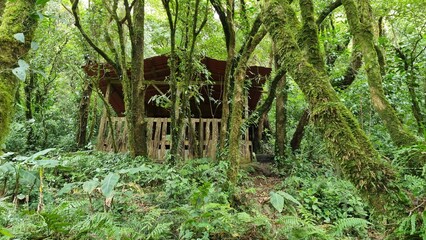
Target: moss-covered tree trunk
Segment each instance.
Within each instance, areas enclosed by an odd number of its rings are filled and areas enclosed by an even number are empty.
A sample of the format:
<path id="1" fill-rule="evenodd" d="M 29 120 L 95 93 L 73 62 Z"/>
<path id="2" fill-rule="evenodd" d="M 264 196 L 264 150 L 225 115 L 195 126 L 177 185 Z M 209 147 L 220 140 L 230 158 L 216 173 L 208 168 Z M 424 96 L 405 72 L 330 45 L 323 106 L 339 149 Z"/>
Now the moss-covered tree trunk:
<path id="1" fill-rule="evenodd" d="M 285 74 L 280 80 L 277 87 L 276 102 L 276 122 L 275 126 L 276 131 L 275 138 L 275 157 L 278 161 L 279 164 L 281 164 L 286 155 L 286 147 L 287 143 L 286 139 L 287 131 L 287 100 L 288 96 L 287 91 L 287 80 Z"/>
<path id="2" fill-rule="evenodd" d="M 389 187 L 389 182 L 395 178 L 395 173 L 388 163 L 381 159 L 379 155 L 374 149 L 361 129 L 357 121 L 352 114 L 341 102 L 325 74 L 317 71 L 305 58 L 297 43 L 294 30 L 296 19 L 295 13 L 287 1 L 281 1 L 275 0 L 265 5 L 262 15 L 262 19 L 277 47 L 277 53 L 280 57 L 279 64 L 285 67 L 288 73 L 292 75 L 308 101 L 311 112 L 311 119 L 317 129 L 324 139 L 337 167 L 339 167 L 345 177 L 353 183 L 371 202 L 378 201 L 374 199 L 381 196 Z"/>
<path id="3" fill-rule="evenodd" d="M 13 108 L 14 94 L 16 91 L 18 80 L 12 73 L 12 69 L 16 67 L 18 60 L 23 58 L 25 54 L 29 51 L 31 42 L 37 21 L 32 15 L 35 11 L 36 7 L 35 0 L 17 0 L 15 1 L 7 1 L 1 18 L 0 33 L 0 145 L 4 143 L 7 134 L 9 130 L 10 124 L 13 117 Z M 23 43 L 14 38 L 13 36 L 18 33 L 23 33 L 25 37 L 25 43 Z"/>
<path id="4" fill-rule="evenodd" d="M 280 167 L 284 167 L 282 163 L 283 163 L 285 156 L 286 158 L 286 153 L 287 137 L 286 139 L 287 131 L 287 102 L 288 98 L 287 87 L 287 76 L 284 74 L 277 84 L 275 107 L 276 112 L 275 131 L 276 129 L 275 138 L 275 158 L 278 163 Z M 278 63 L 279 57 L 276 53 L 275 46 L 273 43 L 273 50 L 274 54 L 273 55 L 274 65 L 275 69 L 279 69 L 280 67 Z"/>
<path id="5" fill-rule="evenodd" d="M 411 145 L 417 142 L 417 138 L 406 129 L 398 117 L 395 111 L 385 96 L 382 84 L 381 66 L 380 66 L 377 53 L 375 48 L 373 26 L 372 28 L 373 19 L 370 6 L 368 0 L 363 0 L 357 1 L 358 5 L 352 0 L 342 0 L 346 13 L 351 32 L 359 49 L 363 56 L 365 69 L 366 69 L 372 104 L 375 110 L 376 110 L 388 131 L 394 143 L 399 146 Z"/>
<path id="6" fill-rule="evenodd" d="M 80 101 L 78 119 L 78 124 L 76 138 L 77 148 L 82 148 L 86 145 L 87 141 L 87 129 L 89 113 L 90 105 L 90 101 L 92 93 L 92 83 L 90 82 L 86 82 L 83 87 L 82 95 Z"/>
<path id="7" fill-rule="evenodd" d="M 251 31 L 245 44 L 242 48 L 241 54 L 236 69 L 234 76 L 235 81 L 234 85 L 229 126 L 229 138 L 228 140 L 229 144 L 228 155 L 227 157 L 230 163 L 230 168 L 228 172 L 228 176 L 231 183 L 236 184 L 238 172 L 241 159 L 240 147 L 242 132 L 246 129 L 242 129 L 243 119 L 243 112 L 246 95 L 244 90 L 244 86 L 246 78 L 246 67 L 251 55 L 256 47 L 266 34 L 266 30 L 262 28 L 260 18 L 257 18 L 253 24 Z"/>
<path id="8" fill-rule="evenodd" d="M 312 0 L 300 0 L 299 3 L 301 11 L 302 19 L 303 24 L 301 32 L 299 36 L 299 46 L 303 49 L 308 60 L 319 72 L 327 73 L 326 72 L 324 59 L 320 50 L 318 31 L 317 26 L 314 15 L 314 6 Z"/>
<path id="9" fill-rule="evenodd" d="M 144 62 L 144 12 L 145 0 L 137 0 L 134 7 L 133 30 L 131 31 L 132 47 L 132 87 L 132 102 L 131 109 L 133 113 L 132 124 L 134 129 L 134 133 L 131 139 L 133 147 L 131 153 L 132 156 L 148 156 L 147 141 L 147 125 L 145 109 L 145 95 Z"/>

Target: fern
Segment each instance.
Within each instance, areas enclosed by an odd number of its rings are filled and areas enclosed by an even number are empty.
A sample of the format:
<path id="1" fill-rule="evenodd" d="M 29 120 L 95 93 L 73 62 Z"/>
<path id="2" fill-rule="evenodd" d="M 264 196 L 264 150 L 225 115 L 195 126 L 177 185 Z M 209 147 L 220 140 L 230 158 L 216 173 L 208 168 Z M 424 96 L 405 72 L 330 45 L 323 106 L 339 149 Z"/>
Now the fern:
<path id="1" fill-rule="evenodd" d="M 324 229 L 319 226 L 314 225 L 296 216 L 284 216 L 279 219 L 279 221 L 282 225 L 281 230 L 281 234 L 283 234 L 286 238 L 291 239 L 333 239 L 327 233 Z"/>
<path id="2" fill-rule="evenodd" d="M 343 236 L 346 230 L 347 231 L 352 229 L 356 229 L 359 231 L 365 231 L 370 223 L 367 220 L 359 218 L 346 218 L 344 219 L 340 219 L 334 223 L 331 234 L 335 236 Z"/>
<path id="3" fill-rule="evenodd" d="M 286 229 L 290 229 L 290 228 L 303 226 L 303 220 L 296 216 L 284 216 L 280 218 L 280 223 L 284 225 L 284 230 Z"/>
<path id="4" fill-rule="evenodd" d="M 171 235 L 171 230 L 170 228 L 172 224 L 173 226 L 173 222 L 169 221 L 165 221 L 164 216 L 166 216 L 165 211 L 162 209 L 154 208 L 147 212 L 146 214 L 143 218 L 139 223 L 140 228 L 141 232 L 145 237 L 143 238 L 150 239 L 163 239 L 167 236 Z"/>
<path id="5" fill-rule="evenodd" d="M 153 230 L 147 235 L 147 239 L 164 239 L 164 236 L 167 236 L 170 232 L 170 226 L 174 223 L 170 222 L 166 222 L 168 223 L 161 223 L 157 224 Z"/>
<path id="6" fill-rule="evenodd" d="M 79 222 L 73 227 L 72 228 L 70 232 L 75 234 L 76 235 L 76 239 L 78 239 L 83 235 L 90 232 L 99 231 L 103 228 L 113 227 L 113 220 L 112 216 L 108 213 L 95 213 L 95 214 L 84 220 L 80 222 Z"/>

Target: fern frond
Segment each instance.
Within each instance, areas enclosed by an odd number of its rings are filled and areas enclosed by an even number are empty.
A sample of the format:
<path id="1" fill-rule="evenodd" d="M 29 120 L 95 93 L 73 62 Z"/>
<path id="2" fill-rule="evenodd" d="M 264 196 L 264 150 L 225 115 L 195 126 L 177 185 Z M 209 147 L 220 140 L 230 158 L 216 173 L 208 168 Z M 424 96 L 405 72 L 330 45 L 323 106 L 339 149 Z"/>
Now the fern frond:
<path id="1" fill-rule="evenodd" d="M 335 222 L 334 227 L 330 229 L 332 230 L 332 235 L 337 236 L 341 236 L 345 233 L 344 232 L 351 229 L 355 229 L 366 230 L 369 224 L 370 224 L 367 220 L 360 218 L 344 218 L 346 219 L 341 219 Z"/>
<path id="2" fill-rule="evenodd" d="M 282 216 L 279 220 L 284 226 L 282 227 L 286 228 L 290 228 L 299 227 L 304 225 L 304 221 L 298 217 L 296 216 L 291 216 L 285 215 L 287 216 Z"/>
<path id="3" fill-rule="evenodd" d="M 165 235 L 168 235 L 170 231 L 170 226 L 174 223 L 170 222 L 166 222 L 168 223 L 161 223 L 157 224 L 153 230 L 151 231 L 147 237 L 147 239 L 164 239 Z"/>

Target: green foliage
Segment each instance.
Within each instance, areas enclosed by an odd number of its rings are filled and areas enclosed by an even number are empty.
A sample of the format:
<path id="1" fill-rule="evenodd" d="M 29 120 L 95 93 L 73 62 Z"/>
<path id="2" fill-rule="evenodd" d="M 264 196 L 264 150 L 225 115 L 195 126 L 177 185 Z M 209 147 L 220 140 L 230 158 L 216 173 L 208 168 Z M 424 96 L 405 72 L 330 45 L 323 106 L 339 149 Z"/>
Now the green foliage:
<path id="1" fill-rule="evenodd" d="M 355 234 L 356 235 L 363 239 L 367 239 L 367 230 L 370 223 L 364 219 L 356 218 L 344 218 L 337 221 L 332 225 L 325 228 L 314 224 L 308 221 L 302 219 L 296 216 L 282 216 L 278 221 L 283 225 L 282 229 L 280 229 L 280 234 L 284 235 L 289 239 L 322 239 L 326 240 L 333 239 L 341 239 Z"/>
<path id="2" fill-rule="evenodd" d="M 424 203 L 426 203 L 426 182 L 425 173 L 424 171 L 419 175 L 404 175 L 404 176 L 399 184 L 400 188 L 405 190 L 400 192 L 398 197 L 406 204 L 405 208 L 399 208 L 395 215 L 399 215 L 399 218 L 396 218 L 396 222 L 398 226 L 392 234 L 391 239 L 424 239 L 426 236 L 426 216 Z M 402 172 L 407 172 L 407 169 L 401 169 Z M 401 218 L 401 212 L 404 212 L 404 216 Z M 404 152 L 407 149 L 403 149 Z"/>
<path id="3" fill-rule="evenodd" d="M 157 239 L 232 238 L 248 236 L 256 238 L 268 238 L 272 233 L 272 225 L 269 219 L 260 212 L 254 210 L 245 212 L 232 207 L 228 201 L 228 194 L 221 189 L 226 182 L 227 163 L 215 163 L 207 159 L 192 160 L 181 166 L 173 167 L 154 163 L 142 158 L 131 159 L 126 155 L 117 155 L 101 153 L 91 153 L 63 154 L 58 161 L 54 159 L 39 159 L 51 149 L 34 154 L 30 157 L 21 157 L 27 162 L 36 161 L 42 164 L 30 164 L 31 168 L 45 167 L 44 184 L 44 210 L 36 213 L 37 188 L 32 189 L 32 193 L 24 193 L 30 197 L 27 204 L 16 207 L 5 200 L 1 200 L 0 211 L 8 219 L 1 219 L 2 226 L 7 226 L 4 231 L 20 238 L 88 239 L 92 237 L 120 239 Z M 1 166 L 0 171 L 10 172 L 9 177 L 15 176 L 15 164 L 8 162 Z M 21 172 L 20 189 L 24 189 L 24 183 L 36 180 L 38 176 L 25 175 Z"/>
<path id="4" fill-rule="evenodd" d="M 329 178 L 319 177 L 311 179 L 303 179 L 296 177 L 292 177 L 285 180 L 283 184 L 283 189 L 290 189 L 289 194 L 299 202 L 298 212 L 306 219 L 322 224 L 323 223 L 331 223 L 343 218 L 366 218 L 368 215 L 367 206 L 356 193 L 357 191 L 353 185 L 346 181 L 333 178 Z"/>
<path id="5" fill-rule="evenodd" d="M 393 164 L 398 167 L 401 171 L 407 174 L 420 175 L 424 175 L 424 167 L 420 168 L 417 166 L 426 166 L 426 144 L 417 144 L 411 146 L 399 148 L 394 151 L 394 157 Z"/>
<path id="6" fill-rule="evenodd" d="M 279 212 L 283 212 L 282 211 L 284 207 L 285 200 L 286 200 L 300 206 L 302 205 L 299 201 L 289 194 L 285 192 L 281 191 L 277 191 L 279 192 L 271 192 L 270 195 L 270 199 L 271 203 L 275 209 Z"/>

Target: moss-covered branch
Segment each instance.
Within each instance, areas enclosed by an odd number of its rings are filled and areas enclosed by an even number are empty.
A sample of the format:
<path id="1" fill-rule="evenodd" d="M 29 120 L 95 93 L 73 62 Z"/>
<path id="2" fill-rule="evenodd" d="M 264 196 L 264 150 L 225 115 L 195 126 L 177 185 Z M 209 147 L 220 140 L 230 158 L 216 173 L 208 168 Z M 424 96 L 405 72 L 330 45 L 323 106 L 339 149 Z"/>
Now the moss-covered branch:
<path id="1" fill-rule="evenodd" d="M 376 110 L 387 129 L 394 143 L 399 146 L 405 146 L 415 144 L 417 141 L 416 137 L 406 129 L 398 117 L 384 93 L 382 81 L 381 69 L 374 43 L 374 36 L 372 24 L 373 19 L 370 6 L 367 0 L 360 0 L 358 7 L 353 0 L 342 0 L 346 13 L 351 32 L 357 45 L 356 47 L 361 51 L 364 59 L 364 64 L 367 74 L 371 98 L 374 109 Z"/>
<path id="2" fill-rule="evenodd" d="M 329 151 L 333 157 L 337 167 L 340 168 L 344 176 L 352 182 L 372 202 L 377 202 L 389 188 L 389 183 L 395 179 L 395 173 L 388 163 L 381 159 L 379 155 L 374 149 L 361 129 L 357 121 L 352 114 L 340 101 L 336 93 L 329 82 L 329 78 L 316 70 L 304 57 L 296 41 L 293 24 L 291 19 L 295 17 L 295 13 L 285 1 L 276 1 L 271 2 L 265 6 L 262 14 L 264 23 L 277 47 L 277 53 L 280 57 L 279 64 L 285 67 L 293 77 L 308 101 L 311 111 L 311 118 L 316 128 L 321 134 L 327 145 Z"/>
<path id="3" fill-rule="evenodd" d="M 308 60 L 317 70 L 321 72 L 325 72 L 325 63 L 322 55 L 320 50 L 317 26 L 315 22 L 314 11 L 314 6 L 312 0 L 300 0 L 299 3 L 301 11 L 302 16 L 303 26 L 299 38 L 299 45 L 306 53 Z"/>
<path id="4" fill-rule="evenodd" d="M 337 0 L 331 3 L 323 9 L 321 13 L 319 14 L 317 19 L 316 22 L 317 26 L 319 27 L 326 18 L 337 8 L 342 5 L 342 1 L 341 0 Z"/>

